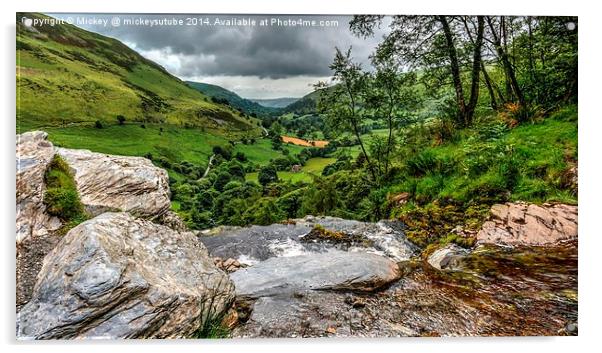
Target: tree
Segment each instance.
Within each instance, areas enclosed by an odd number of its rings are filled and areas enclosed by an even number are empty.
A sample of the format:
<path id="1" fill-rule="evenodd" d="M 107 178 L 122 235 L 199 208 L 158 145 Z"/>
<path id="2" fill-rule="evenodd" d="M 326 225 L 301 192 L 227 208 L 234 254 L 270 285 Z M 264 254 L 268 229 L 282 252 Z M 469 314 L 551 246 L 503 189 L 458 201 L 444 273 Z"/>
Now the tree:
<path id="1" fill-rule="evenodd" d="M 116 119 L 117 119 L 119 125 L 123 125 L 126 120 L 125 116 L 121 115 L 117 115 Z"/>
<path id="2" fill-rule="evenodd" d="M 433 78 L 438 82 L 434 87 L 440 87 L 450 77 L 455 94 L 457 111 L 457 123 L 462 126 L 467 126 L 471 124 L 479 94 L 479 77 L 481 70 L 481 56 L 484 28 L 484 20 L 483 16 L 477 16 L 477 21 L 472 48 L 472 59 L 460 60 L 458 48 L 465 47 L 469 44 L 460 25 L 461 16 L 394 16 L 391 25 L 391 31 L 378 46 L 374 56 L 383 59 L 389 57 L 412 69 L 419 69 L 424 72 L 423 81 Z M 374 35 L 374 28 L 381 25 L 383 16 L 367 15 L 354 16 L 350 24 L 351 30 L 360 37 L 367 37 Z M 462 79 L 463 62 L 469 62 L 470 70 L 466 70 L 470 75 L 470 95 L 465 97 Z"/>
<path id="3" fill-rule="evenodd" d="M 258 180 L 261 185 L 265 186 L 271 183 L 279 181 L 276 168 L 272 165 L 270 164 L 261 168 L 258 174 Z"/>
<path id="4" fill-rule="evenodd" d="M 418 104 L 418 99 L 415 85 L 416 81 L 416 77 L 415 73 L 404 73 L 397 62 L 388 57 L 373 57 L 372 62 L 376 70 L 370 77 L 370 88 L 366 97 L 366 108 L 375 119 L 381 119 L 385 122 L 388 132 L 384 148 L 376 153 L 372 153 L 380 162 L 378 168 L 382 168 L 381 174 L 387 174 L 389 170 L 391 155 L 395 147 L 394 130 L 399 126 L 407 122 L 406 119 L 411 111 L 415 110 Z"/>
<path id="5" fill-rule="evenodd" d="M 514 95 L 517 99 L 521 107 L 525 107 L 526 103 L 523 93 L 518 83 L 513 65 L 511 64 L 509 56 L 503 45 L 501 36 L 497 32 L 505 32 L 506 24 L 504 16 L 500 16 L 498 23 L 499 29 L 496 29 L 495 21 L 492 16 L 487 16 L 486 18 L 490 33 L 492 38 L 488 40 L 493 44 L 509 82 L 511 88 Z"/>
<path id="6" fill-rule="evenodd" d="M 364 143 L 361 137 L 361 125 L 365 117 L 364 116 L 365 111 L 362 106 L 364 96 L 366 92 L 367 74 L 362 70 L 361 65 L 353 62 L 351 55 L 351 47 L 344 54 L 338 47 L 336 51 L 334 60 L 330 67 L 333 72 L 333 80 L 339 84 L 326 89 L 326 83 L 317 83 L 316 89 L 325 89 L 321 92 L 318 104 L 318 108 L 320 112 L 326 115 L 327 121 L 331 126 L 352 132 L 356 137 L 359 143 L 362 153 L 366 160 L 368 169 L 371 175 L 373 180 L 377 179 L 375 167 L 368 154 Z"/>

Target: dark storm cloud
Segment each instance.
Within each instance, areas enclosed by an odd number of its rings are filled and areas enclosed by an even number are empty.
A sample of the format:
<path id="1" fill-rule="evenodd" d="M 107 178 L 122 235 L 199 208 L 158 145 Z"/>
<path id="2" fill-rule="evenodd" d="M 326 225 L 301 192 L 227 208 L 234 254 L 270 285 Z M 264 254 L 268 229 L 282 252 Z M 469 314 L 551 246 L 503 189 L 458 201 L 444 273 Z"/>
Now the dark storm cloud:
<path id="1" fill-rule="evenodd" d="M 329 65 L 333 59 L 335 45 L 344 48 L 353 46 L 353 55 L 367 66 L 369 55 L 378 41 L 380 36 L 366 40 L 354 37 L 348 30 L 349 16 L 302 16 L 302 19 L 339 21 L 337 27 L 293 27 L 271 26 L 264 27 L 226 26 L 123 26 L 124 18 L 160 19 L 171 18 L 185 19 L 192 16 L 188 15 L 100 15 L 50 14 L 56 17 L 65 18 L 69 16 L 75 19 L 79 16 L 109 19 L 109 26 L 89 24 L 79 26 L 90 30 L 116 38 L 134 46 L 140 53 L 158 51 L 178 58 L 178 64 L 168 68 L 181 77 L 218 76 L 252 76 L 275 79 L 297 76 L 330 76 Z M 232 18 L 261 20 L 266 18 L 299 19 L 297 15 L 284 16 L 264 15 L 251 16 L 239 15 L 227 15 L 213 16 L 195 15 L 199 18 L 207 18 L 212 25 L 216 18 L 227 20 Z M 122 25 L 118 27 L 111 26 L 110 19 L 114 16 L 120 16 Z"/>

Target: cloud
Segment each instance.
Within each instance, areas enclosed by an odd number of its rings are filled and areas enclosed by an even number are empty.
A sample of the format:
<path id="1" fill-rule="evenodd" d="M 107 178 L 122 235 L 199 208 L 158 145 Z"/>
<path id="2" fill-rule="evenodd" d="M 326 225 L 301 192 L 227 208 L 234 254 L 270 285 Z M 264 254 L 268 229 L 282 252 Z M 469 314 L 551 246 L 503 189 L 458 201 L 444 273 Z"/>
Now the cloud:
<path id="1" fill-rule="evenodd" d="M 369 65 L 368 57 L 380 39 L 378 35 L 374 38 L 364 39 L 357 38 L 350 33 L 348 27 L 350 16 L 244 15 L 140 15 L 50 14 L 55 17 L 65 18 L 90 17 L 109 19 L 109 25 L 93 24 L 80 25 L 86 29 L 116 38 L 124 42 L 148 58 L 159 63 L 175 75 L 184 79 L 202 78 L 206 79 L 230 77 L 234 78 L 255 77 L 246 81 L 267 83 L 266 79 L 293 84 L 292 78 L 326 77 L 331 74 L 329 67 L 334 55 L 335 46 L 342 48 L 353 46 L 354 57 L 365 65 Z M 294 26 L 245 26 L 213 25 L 217 19 L 224 21 L 235 19 L 259 22 L 266 19 L 270 22 L 272 18 L 284 21 L 315 21 L 316 25 L 323 21 L 329 21 L 330 26 L 320 27 Z M 171 19 L 189 21 L 188 18 L 196 18 L 197 25 L 155 26 L 125 25 L 125 19 L 158 20 Z M 110 25 L 112 16 L 118 16 L 121 20 L 121 26 L 115 27 Z M 223 81 L 234 82 L 230 78 Z M 332 24 L 338 21 L 338 26 Z"/>

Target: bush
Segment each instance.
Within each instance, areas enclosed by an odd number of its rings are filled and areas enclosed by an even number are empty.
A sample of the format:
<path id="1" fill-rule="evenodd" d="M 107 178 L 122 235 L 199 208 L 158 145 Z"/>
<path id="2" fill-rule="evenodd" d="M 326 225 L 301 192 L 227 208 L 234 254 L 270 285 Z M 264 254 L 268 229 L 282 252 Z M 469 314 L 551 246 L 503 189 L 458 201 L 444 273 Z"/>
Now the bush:
<path id="1" fill-rule="evenodd" d="M 276 168 L 272 165 L 271 164 L 261 168 L 258 174 L 258 180 L 261 185 L 266 186 L 267 184 L 279 181 Z"/>
<path id="2" fill-rule="evenodd" d="M 96 120 L 95 123 L 95 128 L 100 129 L 104 128 L 103 127 L 103 125 L 101 121 L 100 120 Z"/>
<path id="3" fill-rule="evenodd" d="M 86 219 L 86 216 L 83 205 L 80 200 L 76 185 L 68 165 L 60 156 L 55 155 L 48 168 L 45 174 L 46 191 L 44 195 L 44 204 L 46 205 L 48 213 L 59 218 L 65 222 L 74 222 L 76 224 Z"/>

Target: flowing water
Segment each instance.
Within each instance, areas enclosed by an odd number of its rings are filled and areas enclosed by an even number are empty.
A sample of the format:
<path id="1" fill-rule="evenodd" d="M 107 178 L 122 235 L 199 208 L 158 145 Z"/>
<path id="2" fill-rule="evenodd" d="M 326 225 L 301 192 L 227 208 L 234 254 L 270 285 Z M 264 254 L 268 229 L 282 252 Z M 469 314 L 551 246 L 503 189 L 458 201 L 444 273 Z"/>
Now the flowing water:
<path id="1" fill-rule="evenodd" d="M 325 217 L 319 219 L 299 220 L 294 224 L 228 229 L 211 236 L 202 236 L 202 240 L 214 256 L 238 258 L 241 262 L 251 266 L 272 257 L 293 256 L 324 252 L 334 248 L 340 251 L 364 251 L 379 254 L 399 263 L 404 273 L 401 279 L 379 292 L 359 293 L 349 291 L 301 290 L 295 293 L 284 293 L 262 297 L 252 302 L 238 303 L 247 310 L 241 315 L 245 317 L 232 334 L 236 337 L 309 337 L 330 336 L 379 337 L 402 336 L 521 336 L 577 334 L 577 301 L 578 248 L 576 241 L 553 247 L 519 247 L 479 246 L 461 260 L 459 271 L 441 271 L 429 266 L 419 255 L 414 246 L 408 243 L 402 228 L 391 222 L 365 223 Z M 328 242 L 311 240 L 309 233 L 315 223 L 336 231 L 343 231 L 353 235 L 352 240 L 365 239 L 358 245 L 332 244 Z"/>

